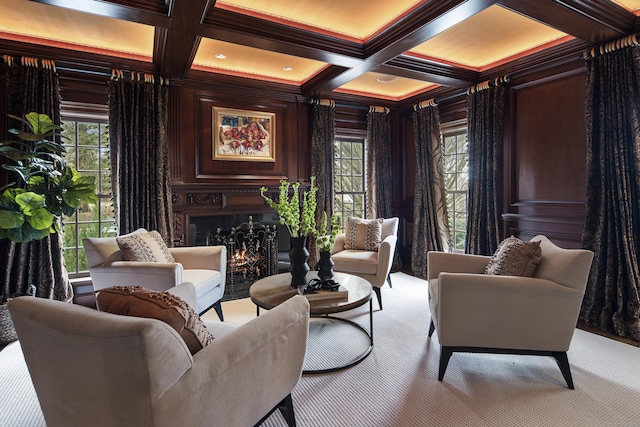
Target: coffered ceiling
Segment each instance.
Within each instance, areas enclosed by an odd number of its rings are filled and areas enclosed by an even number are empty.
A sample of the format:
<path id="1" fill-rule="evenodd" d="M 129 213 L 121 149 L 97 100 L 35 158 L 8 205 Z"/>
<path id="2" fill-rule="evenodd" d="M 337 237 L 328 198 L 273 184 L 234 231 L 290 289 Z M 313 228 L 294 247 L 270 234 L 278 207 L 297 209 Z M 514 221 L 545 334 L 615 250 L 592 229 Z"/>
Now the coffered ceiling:
<path id="1" fill-rule="evenodd" d="M 156 73 L 175 79 L 213 79 L 221 75 L 271 82 L 289 87 L 305 96 L 354 96 L 390 101 L 400 101 L 445 90 L 465 88 L 499 72 L 510 71 L 510 66 L 546 51 L 562 52 L 564 47 L 579 48 L 619 38 L 639 30 L 640 0 L 325 0 L 188 0 L 1 0 L 0 39 L 59 47 L 72 52 L 93 53 L 117 60 L 123 58 L 149 64 Z"/>

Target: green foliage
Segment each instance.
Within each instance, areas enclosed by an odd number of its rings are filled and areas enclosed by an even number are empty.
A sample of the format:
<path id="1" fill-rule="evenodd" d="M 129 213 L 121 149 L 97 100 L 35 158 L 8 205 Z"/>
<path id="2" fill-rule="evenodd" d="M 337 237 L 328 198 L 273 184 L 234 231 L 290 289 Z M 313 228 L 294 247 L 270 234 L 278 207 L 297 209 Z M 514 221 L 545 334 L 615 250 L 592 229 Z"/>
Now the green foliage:
<path id="1" fill-rule="evenodd" d="M 314 238 L 318 236 L 318 231 L 315 226 L 315 214 L 317 206 L 316 194 L 318 189 L 315 185 L 315 177 L 310 178 L 311 185 L 308 191 L 304 191 L 302 197 L 302 206 L 300 206 L 300 183 L 297 182 L 292 185 L 284 179 L 280 181 L 278 203 L 266 195 L 267 187 L 260 188 L 261 195 L 270 207 L 276 210 L 280 218 L 280 223 L 287 226 L 291 237 L 301 237 L 310 235 Z"/>
<path id="2" fill-rule="evenodd" d="M 94 177 L 82 177 L 73 168 L 68 166 L 62 156 L 64 148 L 56 139 L 60 137 L 56 132 L 60 129 L 47 115 L 30 112 L 22 119 L 14 115 L 9 116 L 20 121 L 26 125 L 28 132 L 16 129 L 8 131 L 18 139 L 0 142 L 0 155 L 12 161 L 1 166 L 15 175 L 19 181 L 10 183 L 1 189 L 0 200 L 0 238 L 8 238 L 15 242 L 27 242 L 41 239 L 57 231 L 57 219 L 63 215 L 73 215 L 82 202 L 97 202 Z"/>
<path id="3" fill-rule="evenodd" d="M 325 251 L 330 252 L 333 248 L 337 234 L 338 234 L 341 227 L 341 220 L 340 216 L 336 214 L 332 215 L 331 220 L 331 231 L 328 230 L 328 216 L 326 212 L 323 212 L 323 216 L 320 229 L 320 235 L 316 240 L 318 247 L 319 252 Z"/>

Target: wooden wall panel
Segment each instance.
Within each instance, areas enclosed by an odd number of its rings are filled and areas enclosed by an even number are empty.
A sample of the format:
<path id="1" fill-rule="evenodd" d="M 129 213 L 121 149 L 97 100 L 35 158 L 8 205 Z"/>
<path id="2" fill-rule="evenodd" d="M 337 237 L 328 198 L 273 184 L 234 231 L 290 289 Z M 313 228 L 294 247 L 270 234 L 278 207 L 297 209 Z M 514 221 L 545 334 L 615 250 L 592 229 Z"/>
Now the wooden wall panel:
<path id="1" fill-rule="evenodd" d="M 555 74 L 551 74 L 514 85 L 510 90 L 509 107 L 507 113 L 505 163 L 507 167 L 505 190 L 507 209 L 503 216 L 505 235 L 514 235 L 526 240 L 538 234 L 544 234 L 557 244 L 569 248 L 581 247 L 581 237 L 584 224 L 584 209 L 586 174 L 586 136 L 584 112 L 585 98 L 585 72 L 581 67 Z"/>
<path id="2" fill-rule="evenodd" d="M 584 200 L 585 194 L 586 142 L 584 111 L 585 89 L 585 74 L 581 72 L 567 77 L 515 89 L 515 120 L 516 124 L 515 141 L 516 187 L 518 200 L 566 200 L 575 201 Z"/>

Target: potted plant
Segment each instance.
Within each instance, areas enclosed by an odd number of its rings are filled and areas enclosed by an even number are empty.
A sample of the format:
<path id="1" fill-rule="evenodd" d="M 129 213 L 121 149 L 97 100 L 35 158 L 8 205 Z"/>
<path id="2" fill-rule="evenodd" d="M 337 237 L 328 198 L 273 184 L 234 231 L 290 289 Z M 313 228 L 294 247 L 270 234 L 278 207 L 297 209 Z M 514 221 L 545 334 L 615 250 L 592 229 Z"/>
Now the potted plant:
<path id="1" fill-rule="evenodd" d="M 11 128 L 8 133 L 15 138 L 0 143 L 0 155 L 9 161 L 1 166 L 10 173 L 10 179 L 16 180 L 0 188 L 0 239 L 8 239 L 7 248 L 7 262 L 12 261 L 16 243 L 22 243 L 43 239 L 51 234 L 60 232 L 60 218 L 64 215 L 73 215 L 82 202 L 95 203 L 97 199 L 95 188 L 95 178 L 91 176 L 80 176 L 76 170 L 68 165 L 62 155 L 65 150 L 60 140 L 59 129 L 47 115 L 32 112 L 25 115 L 24 119 L 13 115 L 8 116 L 23 123 L 28 131 Z M 9 298 L 10 286 L 7 271 L 0 301 L 4 302 Z"/>
<path id="2" fill-rule="evenodd" d="M 317 206 L 316 194 L 318 190 L 315 184 L 315 177 L 311 176 L 310 181 L 310 188 L 302 193 L 302 203 L 300 203 L 300 182 L 291 184 L 285 180 L 280 181 L 278 202 L 266 195 L 267 187 L 260 188 L 261 195 L 267 203 L 271 207 L 278 213 L 281 223 L 287 227 L 291 237 L 291 247 L 290 254 L 292 280 L 291 287 L 306 287 L 307 283 L 306 275 L 309 270 L 307 262 L 309 253 L 306 247 L 306 240 L 309 235 L 317 239 L 318 233 L 315 224 L 315 214 Z"/>

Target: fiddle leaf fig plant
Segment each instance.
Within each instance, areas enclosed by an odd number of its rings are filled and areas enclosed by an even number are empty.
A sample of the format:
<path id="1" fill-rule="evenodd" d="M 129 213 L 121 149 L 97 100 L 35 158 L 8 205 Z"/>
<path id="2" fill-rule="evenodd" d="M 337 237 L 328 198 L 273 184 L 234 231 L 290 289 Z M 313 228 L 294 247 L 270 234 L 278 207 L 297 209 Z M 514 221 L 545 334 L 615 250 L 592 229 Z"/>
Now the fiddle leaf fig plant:
<path id="1" fill-rule="evenodd" d="M 82 202 L 93 203 L 98 202 L 95 190 L 95 178 L 90 176 L 80 176 L 74 168 L 68 166 L 63 156 L 65 149 L 59 141 L 62 136 L 57 133 L 61 127 L 54 124 L 49 116 L 32 112 L 25 115 L 24 119 L 13 115 L 8 116 L 24 123 L 28 131 L 13 128 L 8 131 L 15 139 L 0 143 L 0 155 L 10 161 L 1 166 L 10 173 L 10 177 L 17 180 L 0 188 L 0 239 L 7 238 L 14 242 L 27 242 L 44 238 L 50 234 L 59 232 L 58 219 L 63 215 L 73 215 Z"/>

